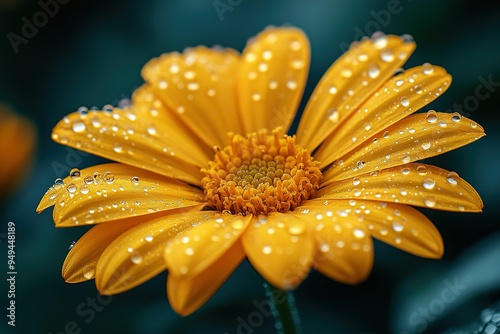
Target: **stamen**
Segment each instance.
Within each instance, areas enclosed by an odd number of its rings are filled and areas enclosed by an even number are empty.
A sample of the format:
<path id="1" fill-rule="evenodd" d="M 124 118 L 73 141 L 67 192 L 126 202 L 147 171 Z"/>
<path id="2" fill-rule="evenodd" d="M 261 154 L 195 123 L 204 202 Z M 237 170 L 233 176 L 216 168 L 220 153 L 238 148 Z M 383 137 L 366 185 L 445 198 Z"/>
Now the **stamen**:
<path id="1" fill-rule="evenodd" d="M 316 162 L 304 148 L 296 144 L 294 137 L 286 136 L 280 136 L 281 131 L 277 128 L 270 134 L 264 130 L 249 135 L 245 137 L 229 133 L 230 145 L 222 149 L 215 147 L 215 159 L 209 163 L 209 167 L 201 170 L 205 175 L 202 181 L 207 201 L 219 211 L 227 210 L 234 214 L 267 214 L 271 212 L 287 212 L 293 209 L 312 196 L 318 188 L 321 178 L 321 173 Z"/>

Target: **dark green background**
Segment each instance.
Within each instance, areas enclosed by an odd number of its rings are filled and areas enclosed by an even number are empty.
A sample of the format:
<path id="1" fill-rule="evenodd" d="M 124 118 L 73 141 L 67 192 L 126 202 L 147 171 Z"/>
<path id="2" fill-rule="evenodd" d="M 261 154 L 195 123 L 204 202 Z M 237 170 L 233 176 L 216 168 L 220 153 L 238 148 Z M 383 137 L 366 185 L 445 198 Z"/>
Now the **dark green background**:
<path id="1" fill-rule="evenodd" d="M 113 297 L 91 320 L 90 307 L 85 306 L 78 312 L 79 305 L 98 295 L 93 282 L 76 285 L 65 284 L 59 272 L 70 244 L 85 232 L 85 228 L 55 230 L 51 217 L 51 209 L 37 216 L 35 209 L 41 196 L 59 175 L 51 166 L 54 161 L 66 164 L 68 151 L 50 140 L 50 129 L 65 115 L 77 109 L 80 105 L 101 106 L 129 96 L 142 82 L 139 71 L 145 62 L 159 54 L 202 44 L 210 46 L 217 44 L 242 50 L 247 40 L 268 25 L 294 25 L 304 30 L 311 41 L 312 61 L 304 102 L 325 70 L 342 52 L 341 46 L 360 38 L 357 30 L 370 35 L 377 27 L 388 33 L 413 35 L 418 47 L 405 68 L 428 62 L 443 66 L 453 75 L 453 84 L 443 96 L 426 109 L 451 110 L 454 104 L 472 101 L 481 77 L 500 83 L 500 7 L 489 7 L 479 1 L 433 1 L 401 0 L 396 14 L 382 15 L 392 1 L 232 1 L 236 6 L 219 18 L 212 0 L 158 1 L 71 1 L 61 6 L 44 27 L 15 53 L 7 37 L 9 31 L 20 35 L 24 16 L 30 20 L 41 8 L 36 2 L 24 0 L 10 7 L 0 9 L 0 100 L 19 112 L 32 118 L 38 127 L 38 147 L 31 175 L 22 188 L 0 204 L 0 233 L 5 233 L 8 220 L 16 223 L 17 288 L 16 295 L 17 315 L 15 332 L 6 323 L 6 311 L 0 311 L 0 333 L 63 333 L 67 322 L 74 321 L 83 333 L 237 333 L 238 317 L 245 319 L 257 310 L 252 301 L 261 303 L 266 299 L 261 279 L 247 263 L 243 264 L 215 296 L 201 309 L 189 317 L 180 317 L 171 310 L 165 294 L 165 273 L 133 290 Z M 500 127 L 499 123 L 500 87 L 494 87 L 491 95 L 463 113 L 485 127 L 488 136 L 469 146 L 428 161 L 445 168 L 456 171 L 476 188 L 484 200 L 485 208 L 483 214 L 465 214 L 425 211 L 442 233 L 445 244 L 445 255 L 441 261 L 421 259 L 376 242 L 374 271 L 365 283 L 354 287 L 342 285 L 313 272 L 297 290 L 295 294 L 305 333 L 398 333 L 402 331 L 434 333 L 480 320 L 480 311 L 500 297 L 500 202 L 498 192 L 500 188 Z M 443 303 L 444 308 L 427 319 L 418 314 L 420 307 L 438 306 L 443 287 L 455 280 L 465 284 L 452 303 Z M 263 324 L 247 333 L 273 333 L 273 320 L 264 316 Z M 74 167 L 83 168 L 102 161 L 87 154 Z M 3 237 L 0 246 L 0 267 L 6 272 L 6 241 Z M 1 309 L 5 310 L 7 286 L 1 274 Z"/>

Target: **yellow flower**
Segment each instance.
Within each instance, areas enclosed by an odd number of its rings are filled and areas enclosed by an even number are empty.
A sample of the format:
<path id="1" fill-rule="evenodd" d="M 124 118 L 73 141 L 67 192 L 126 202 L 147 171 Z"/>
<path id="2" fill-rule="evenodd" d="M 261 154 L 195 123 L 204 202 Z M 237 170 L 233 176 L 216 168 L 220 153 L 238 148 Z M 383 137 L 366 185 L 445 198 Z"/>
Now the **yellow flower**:
<path id="1" fill-rule="evenodd" d="M 0 155 L 2 159 L 0 166 L 0 197 L 4 197 L 20 185 L 27 175 L 33 159 L 33 154 L 36 144 L 36 129 L 31 121 L 14 113 L 6 106 L 0 104 Z"/>
<path id="2" fill-rule="evenodd" d="M 52 136 L 55 141 L 119 162 L 72 171 L 70 176 L 51 187 L 40 202 L 38 212 L 55 205 L 53 217 L 58 228 L 96 223 L 74 246 L 67 256 L 62 272 L 65 281 L 73 283 L 95 278 L 98 290 L 104 294 L 115 294 L 132 288 L 168 269 L 167 293 L 173 309 L 183 315 L 191 313 L 205 303 L 245 258 L 270 283 L 282 289 L 294 289 L 313 268 L 337 281 L 354 284 L 367 278 L 373 263 L 373 237 L 410 253 L 427 258 L 441 258 L 443 251 L 442 237 L 432 223 L 411 205 L 451 211 L 479 212 L 483 203 L 475 190 L 455 173 L 433 166 L 415 162 L 465 145 L 485 135 L 481 126 L 461 115 L 434 112 L 412 114 L 444 93 L 452 79 L 443 68 L 426 64 L 403 71 L 399 69 L 416 47 L 410 37 L 376 34 L 355 44 L 329 68 L 315 89 L 303 113 L 295 136 L 286 135 L 294 118 L 306 81 L 310 59 L 308 39 L 296 28 L 269 28 L 251 40 L 241 56 L 234 50 L 199 47 L 176 53 L 165 54 L 147 63 L 141 72 L 146 83 L 133 94 L 131 106 L 121 109 L 107 106 L 101 111 L 82 109 L 64 118 L 54 129 Z"/>

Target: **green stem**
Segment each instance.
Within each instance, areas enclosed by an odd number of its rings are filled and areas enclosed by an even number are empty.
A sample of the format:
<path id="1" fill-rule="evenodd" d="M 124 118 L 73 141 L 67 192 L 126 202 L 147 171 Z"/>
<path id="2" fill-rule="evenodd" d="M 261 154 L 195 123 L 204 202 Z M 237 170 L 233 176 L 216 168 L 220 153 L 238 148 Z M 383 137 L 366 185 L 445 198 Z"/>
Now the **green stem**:
<path id="1" fill-rule="evenodd" d="M 269 299 L 273 315 L 275 319 L 275 327 L 279 334 L 301 334 L 300 319 L 292 291 L 283 291 L 267 283 L 263 283 L 266 289 L 266 294 Z"/>

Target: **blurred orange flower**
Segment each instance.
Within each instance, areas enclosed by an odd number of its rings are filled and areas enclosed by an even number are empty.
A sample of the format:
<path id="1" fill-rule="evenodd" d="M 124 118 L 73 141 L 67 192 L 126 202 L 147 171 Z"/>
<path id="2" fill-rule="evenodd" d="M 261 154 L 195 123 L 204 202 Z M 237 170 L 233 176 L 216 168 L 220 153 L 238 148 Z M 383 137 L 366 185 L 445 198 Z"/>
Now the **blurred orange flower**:
<path id="1" fill-rule="evenodd" d="M 4 105 L 0 104 L 0 155 L 2 159 L 0 166 L 0 196 L 3 197 L 14 190 L 21 182 L 25 177 L 31 165 L 36 144 L 36 128 L 32 122 L 25 118 L 14 113 Z"/>
<path id="2" fill-rule="evenodd" d="M 427 64 L 404 71 L 400 68 L 414 50 L 415 44 L 410 37 L 378 34 L 356 43 L 328 69 L 314 91 L 302 115 L 296 135 L 286 135 L 298 108 L 306 81 L 310 59 L 309 43 L 303 32 L 294 28 L 269 28 L 250 41 L 241 56 L 235 50 L 198 47 L 179 53 L 164 54 L 146 64 L 142 72 L 146 83 L 133 94 L 131 106 L 122 109 L 105 106 L 102 111 L 80 110 L 65 117 L 54 129 L 52 137 L 55 141 L 119 162 L 72 171 L 70 176 L 51 187 L 40 202 L 38 212 L 55 205 L 53 217 L 57 227 L 97 224 L 72 247 L 63 266 L 63 278 L 72 283 L 95 278 L 97 287 L 102 294 L 115 294 L 132 288 L 168 269 L 167 291 L 173 309 L 183 315 L 193 312 L 209 299 L 245 257 L 268 282 L 282 289 L 293 289 L 306 277 L 312 267 L 335 280 L 350 284 L 358 283 L 367 277 L 373 265 L 373 237 L 410 253 L 427 258 L 440 258 L 443 253 L 442 239 L 434 225 L 411 205 L 450 211 L 480 212 L 483 204 L 477 192 L 454 172 L 416 162 L 470 143 L 484 136 L 483 127 L 456 113 L 414 113 L 441 95 L 450 85 L 451 77 L 443 68 Z"/>

